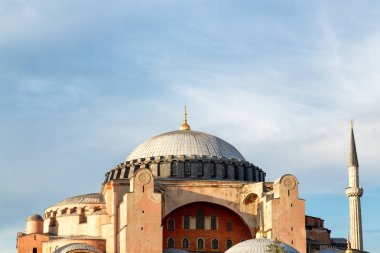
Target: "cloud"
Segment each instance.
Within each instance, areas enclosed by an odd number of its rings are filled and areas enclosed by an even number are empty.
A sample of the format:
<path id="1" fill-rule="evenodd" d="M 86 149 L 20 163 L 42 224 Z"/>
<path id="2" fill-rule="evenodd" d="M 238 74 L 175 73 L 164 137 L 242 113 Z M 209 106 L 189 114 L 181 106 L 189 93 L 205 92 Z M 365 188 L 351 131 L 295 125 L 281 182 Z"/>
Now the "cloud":
<path id="1" fill-rule="evenodd" d="M 223 138 L 239 149 L 246 159 L 263 168 L 271 181 L 288 172 L 295 174 L 300 180 L 301 194 L 317 194 L 325 196 L 342 192 L 347 183 L 348 123 L 350 118 L 355 118 L 355 132 L 359 156 L 361 183 L 368 189 L 374 189 L 380 175 L 377 167 L 379 163 L 377 151 L 380 138 L 379 102 L 380 90 L 380 46 L 378 7 L 375 3 L 348 3 L 344 6 L 328 2 L 309 4 L 294 2 L 283 4 L 252 2 L 233 3 L 228 1 L 209 2 L 201 1 L 146 1 L 142 2 L 114 1 L 95 5 L 90 1 L 68 1 L 61 3 L 46 1 L 0 1 L 0 112 L 3 122 L 0 126 L 0 151 L 2 176 L 0 187 L 5 194 L 23 200 L 20 205 L 27 208 L 34 205 L 44 208 L 66 197 L 99 190 L 104 173 L 123 160 L 139 143 L 152 136 L 178 128 L 182 120 L 182 105 L 189 105 L 189 122 L 193 129 L 207 132 Z M 16 220 L 24 219 L 31 211 L 17 212 Z M 10 206 L 19 205 L 3 197 Z M 13 183 L 18 181 L 24 188 L 19 187 Z M 36 198 L 35 204 L 26 200 Z M 45 197 L 44 190 L 52 193 Z M 79 185 L 75 189 L 67 185 Z"/>

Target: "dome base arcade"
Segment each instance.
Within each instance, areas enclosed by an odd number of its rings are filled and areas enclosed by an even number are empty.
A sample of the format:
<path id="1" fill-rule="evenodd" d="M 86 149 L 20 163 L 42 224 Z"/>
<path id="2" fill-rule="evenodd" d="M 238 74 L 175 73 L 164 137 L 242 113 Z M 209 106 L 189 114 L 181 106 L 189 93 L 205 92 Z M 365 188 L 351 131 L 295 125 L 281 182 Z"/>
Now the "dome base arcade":
<path id="1" fill-rule="evenodd" d="M 258 182 L 265 182 L 265 178 L 266 174 L 263 170 L 249 162 L 235 159 L 203 156 L 171 156 L 162 156 L 136 159 L 119 164 L 113 169 L 106 173 L 104 183 L 112 180 L 121 179 L 127 179 L 132 177 L 136 171 L 142 168 L 149 168 L 155 178 L 161 178 L 181 180 L 210 180 L 216 180 Z"/>

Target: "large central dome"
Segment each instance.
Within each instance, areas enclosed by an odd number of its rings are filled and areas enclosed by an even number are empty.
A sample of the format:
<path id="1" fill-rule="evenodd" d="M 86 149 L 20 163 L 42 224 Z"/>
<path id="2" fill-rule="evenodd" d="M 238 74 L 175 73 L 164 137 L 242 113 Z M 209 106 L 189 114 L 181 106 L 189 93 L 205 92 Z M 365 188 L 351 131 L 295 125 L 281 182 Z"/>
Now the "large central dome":
<path id="1" fill-rule="evenodd" d="M 171 155 L 178 156 L 182 155 L 189 156 L 195 155 L 196 156 L 214 156 L 220 158 L 232 158 L 245 161 L 244 157 L 240 153 L 234 146 L 219 138 L 206 133 L 184 129 L 186 130 L 181 130 L 169 132 L 156 136 L 144 142 L 140 145 L 128 156 L 127 161 L 130 161 L 135 159 L 160 156 L 166 156 Z"/>
<path id="2" fill-rule="evenodd" d="M 113 169 L 106 173 L 104 183 L 118 179 L 130 179 L 141 168 L 149 168 L 155 178 L 174 180 L 222 180 L 231 181 L 233 180 L 255 182 L 265 182 L 265 172 L 260 168 L 245 160 L 239 151 L 233 146 L 227 142 L 219 138 L 209 134 L 197 131 L 192 131 L 187 122 L 187 114 L 185 109 L 184 121 L 179 130 L 165 133 L 154 137 L 147 140 L 137 147 L 127 158 L 125 162 L 118 165 Z"/>

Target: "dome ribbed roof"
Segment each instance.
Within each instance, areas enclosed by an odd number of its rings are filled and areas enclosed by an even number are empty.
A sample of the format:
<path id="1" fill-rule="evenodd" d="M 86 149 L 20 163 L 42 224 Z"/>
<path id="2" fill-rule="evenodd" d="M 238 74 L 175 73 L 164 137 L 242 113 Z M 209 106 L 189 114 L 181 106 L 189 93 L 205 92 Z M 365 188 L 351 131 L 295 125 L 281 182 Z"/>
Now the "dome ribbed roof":
<path id="1" fill-rule="evenodd" d="M 71 243 L 58 248 L 53 252 L 56 253 L 67 253 L 73 251 L 77 252 L 77 251 L 81 252 L 83 251 L 97 253 L 101 253 L 103 252 L 94 247 L 84 243 Z"/>
<path id="2" fill-rule="evenodd" d="M 270 244 L 274 242 L 274 240 L 272 239 L 262 238 L 258 238 L 256 239 L 251 239 L 237 244 L 226 251 L 225 253 L 267 253 L 268 251 L 267 249 Z M 297 250 L 288 245 L 284 243 L 280 243 L 287 251 L 289 253 L 299 253 Z"/>
<path id="3" fill-rule="evenodd" d="M 73 204 L 77 204 L 84 203 L 88 204 L 105 203 L 104 199 L 102 195 L 98 193 L 92 193 L 88 194 L 80 195 L 64 199 L 64 200 L 56 204 L 56 205 Z"/>
<path id="4" fill-rule="evenodd" d="M 245 159 L 235 147 L 223 140 L 219 138 L 209 134 L 201 132 L 189 130 L 179 130 L 177 131 L 168 132 L 154 137 L 144 142 L 140 145 L 128 156 L 127 161 L 135 159 L 159 156 L 164 156 L 173 155 L 178 156 L 182 155 L 189 156 L 195 155 L 196 156 L 215 156 L 221 158 L 233 158 L 244 161 Z"/>

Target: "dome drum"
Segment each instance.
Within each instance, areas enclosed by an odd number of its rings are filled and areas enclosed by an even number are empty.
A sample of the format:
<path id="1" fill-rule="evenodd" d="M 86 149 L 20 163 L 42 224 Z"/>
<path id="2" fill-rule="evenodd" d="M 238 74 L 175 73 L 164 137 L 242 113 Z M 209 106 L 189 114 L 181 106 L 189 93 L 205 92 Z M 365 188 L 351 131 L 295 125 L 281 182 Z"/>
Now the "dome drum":
<path id="1" fill-rule="evenodd" d="M 182 180 L 189 180 L 189 178 L 195 180 L 231 180 L 255 182 L 265 182 L 265 172 L 261 169 L 248 162 L 232 158 L 219 158 L 215 156 L 186 156 L 182 155 L 178 156 L 168 155 L 170 156 L 162 156 L 136 159 L 120 164 L 106 174 L 104 183 L 117 179 L 126 179 L 131 178 L 136 171 L 141 168 L 149 168 L 155 177 L 160 178 L 166 178 Z"/>

